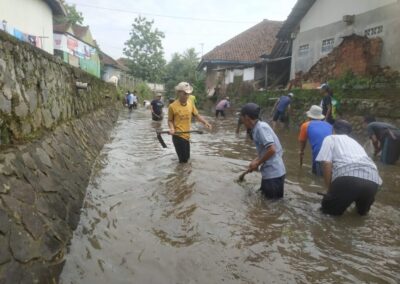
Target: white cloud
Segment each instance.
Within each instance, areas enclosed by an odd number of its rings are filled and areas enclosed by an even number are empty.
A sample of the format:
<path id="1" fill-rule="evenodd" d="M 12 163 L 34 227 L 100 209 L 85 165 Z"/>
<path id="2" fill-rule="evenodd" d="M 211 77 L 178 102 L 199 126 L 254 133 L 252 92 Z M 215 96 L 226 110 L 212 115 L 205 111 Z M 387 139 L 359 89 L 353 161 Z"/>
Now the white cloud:
<path id="1" fill-rule="evenodd" d="M 177 52 L 182 52 L 188 48 L 193 47 L 199 52 L 201 51 L 201 43 L 203 43 L 205 53 L 234 36 L 249 28 L 264 19 L 275 20 L 285 20 L 297 0 L 266 0 L 262 1 L 258 0 L 237 1 L 229 0 L 192 0 L 188 1 L 182 0 L 137 0 L 133 1 L 127 0 L 116 0 L 112 1 L 104 0 L 67 0 L 68 3 L 77 4 L 77 9 L 83 13 L 85 20 L 85 24 L 90 26 L 93 36 L 97 41 L 103 51 L 115 58 L 121 57 L 124 43 L 129 37 L 129 31 L 134 18 L 138 15 L 132 12 L 141 12 L 148 19 L 153 18 L 155 22 L 154 26 L 163 31 L 166 36 L 163 42 L 166 60 L 169 60 L 172 53 Z M 164 17 L 160 15 L 167 15 L 177 17 L 182 17 L 228 21 L 235 21 L 235 23 L 225 22 L 199 21 Z M 98 7 L 108 8 L 102 10 Z M 147 13 L 158 16 L 147 15 Z"/>

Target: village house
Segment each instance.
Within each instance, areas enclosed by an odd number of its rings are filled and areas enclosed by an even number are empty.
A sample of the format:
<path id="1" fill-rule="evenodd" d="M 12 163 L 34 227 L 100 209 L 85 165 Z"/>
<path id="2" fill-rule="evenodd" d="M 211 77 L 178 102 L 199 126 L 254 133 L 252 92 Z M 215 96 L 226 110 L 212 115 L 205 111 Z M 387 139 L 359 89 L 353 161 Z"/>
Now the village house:
<path id="1" fill-rule="evenodd" d="M 341 57 L 346 62 L 342 64 L 339 60 L 331 60 L 337 64 L 345 65 L 349 70 L 364 71 L 359 74 L 364 73 L 370 65 L 388 66 L 394 70 L 400 70 L 400 58 L 399 54 L 400 38 L 397 33 L 400 26 L 400 0 L 334 0 L 298 0 L 278 34 L 273 58 L 291 57 L 290 78 L 295 78 L 296 74 L 309 72 L 316 63 L 327 56 L 336 48 L 341 48 L 345 54 Z M 365 53 L 370 54 L 365 57 Z"/>
<path id="2" fill-rule="evenodd" d="M 63 6 L 59 0 L 0 0 L 0 29 L 23 41 L 28 42 L 35 46 L 44 50 L 53 55 L 53 16 L 66 16 L 66 12 Z"/>
<path id="3" fill-rule="evenodd" d="M 80 68 L 93 75 L 100 78 L 100 59 L 96 43 L 91 34 L 88 26 L 81 26 L 76 24 L 66 23 L 54 25 L 54 54 L 59 57 L 65 62 L 73 66 Z"/>
<path id="4" fill-rule="evenodd" d="M 282 25 L 282 22 L 276 21 L 263 20 L 263 21 L 215 48 L 203 56 L 197 69 L 201 70 L 206 69 L 206 87 L 209 91 L 209 95 L 214 94 L 214 90 L 223 94 L 227 86 L 237 80 L 250 83 L 256 88 L 264 88 L 268 82 L 268 78 L 266 78 L 266 63 L 261 56 L 270 53 L 274 46 L 276 39 L 275 37 Z"/>
<path id="5" fill-rule="evenodd" d="M 104 81 L 112 83 L 126 91 L 134 89 L 135 83 L 135 78 L 129 74 L 128 75 L 129 70 L 127 67 L 115 60 L 110 56 L 101 51 L 100 52 L 100 59 L 102 66 L 102 71 L 101 69 L 102 76 L 101 76 Z"/>

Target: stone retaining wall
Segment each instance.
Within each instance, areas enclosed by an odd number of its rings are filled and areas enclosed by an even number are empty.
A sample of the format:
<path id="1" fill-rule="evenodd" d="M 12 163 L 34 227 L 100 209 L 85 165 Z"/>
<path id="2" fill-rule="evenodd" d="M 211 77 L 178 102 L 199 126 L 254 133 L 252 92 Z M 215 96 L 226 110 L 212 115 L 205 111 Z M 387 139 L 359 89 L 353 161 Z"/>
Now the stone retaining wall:
<path id="1" fill-rule="evenodd" d="M 57 283 L 63 264 L 65 250 L 79 221 L 81 207 L 89 181 L 93 164 L 99 152 L 108 139 L 118 114 L 118 95 L 115 86 L 104 82 L 81 70 L 68 65 L 53 56 L 26 43 L 21 42 L 0 31 L 0 145 L 0 214 L 0 283 Z M 88 89 L 77 89 L 76 82 L 88 83 Z"/>
<path id="2" fill-rule="evenodd" d="M 0 283 L 57 283 L 63 264 L 65 250 L 78 223 L 82 204 L 91 173 L 92 166 L 99 152 L 107 140 L 118 114 L 115 108 L 108 108 L 69 122 L 58 127 L 52 132 L 42 138 L 27 145 L 16 146 L 0 152 Z"/>
<path id="3" fill-rule="evenodd" d="M 0 144 L 8 144 L 19 143 L 41 135 L 43 131 L 54 129 L 60 123 L 73 119 L 107 105 L 112 101 L 116 101 L 117 95 L 115 86 L 105 82 L 79 69 L 66 64 L 59 59 L 26 43 L 21 42 L 0 30 Z M 88 89 L 77 89 L 76 82 L 88 83 Z"/>

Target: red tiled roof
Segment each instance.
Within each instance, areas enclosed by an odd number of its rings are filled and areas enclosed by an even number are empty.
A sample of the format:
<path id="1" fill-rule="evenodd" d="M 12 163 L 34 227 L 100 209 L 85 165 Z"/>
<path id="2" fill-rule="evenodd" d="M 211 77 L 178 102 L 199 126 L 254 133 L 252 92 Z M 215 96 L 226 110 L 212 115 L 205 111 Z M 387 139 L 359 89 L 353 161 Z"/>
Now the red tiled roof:
<path id="1" fill-rule="evenodd" d="M 82 39 L 86 34 L 89 28 L 89 26 L 82 26 L 74 24 L 73 23 L 72 28 L 76 37 L 79 37 L 77 38 Z"/>
<path id="2" fill-rule="evenodd" d="M 213 49 L 202 57 L 202 62 L 222 60 L 223 61 L 246 62 L 257 62 L 261 60 L 260 56 L 264 54 L 269 54 L 272 50 L 276 40 L 275 37 L 284 22 L 264 20 L 263 21 Z"/>
<path id="3" fill-rule="evenodd" d="M 68 29 L 70 26 L 70 24 L 68 23 L 64 23 L 60 24 L 55 24 L 53 27 L 53 31 L 59 33 L 66 33 Z"/>

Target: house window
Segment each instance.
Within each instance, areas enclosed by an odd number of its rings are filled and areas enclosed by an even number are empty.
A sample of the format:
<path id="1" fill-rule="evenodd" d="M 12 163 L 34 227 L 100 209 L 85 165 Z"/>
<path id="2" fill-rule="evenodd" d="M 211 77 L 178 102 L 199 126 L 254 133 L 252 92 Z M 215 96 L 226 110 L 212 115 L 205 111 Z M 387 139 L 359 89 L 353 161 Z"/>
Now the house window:
<path id="1" fill-rule="evenodd" d="M 382 33 L 383 31 L 383 25 L 379 25 L 381 26 L 378 26 L 366 29 L 365 32 L 365 36 L 369 37 L 373 37 L 378 35 Z"/>
<path id="2" fill-rule="evenodd" d="M 326 39 L 322 41 L 322 46 L 321 51 L 324 53 L 329 52 L 333 49 L 334 43 L 334 38 L 329 38 L 331 39 Z"/>
<path id="3" fill-rule="evenodd" d="M 304 56 L 308 54 L 309 52 L 309 44 L 304 44 L 306 45 L 301 45 L 299 48 L 299 56 Z"/>

